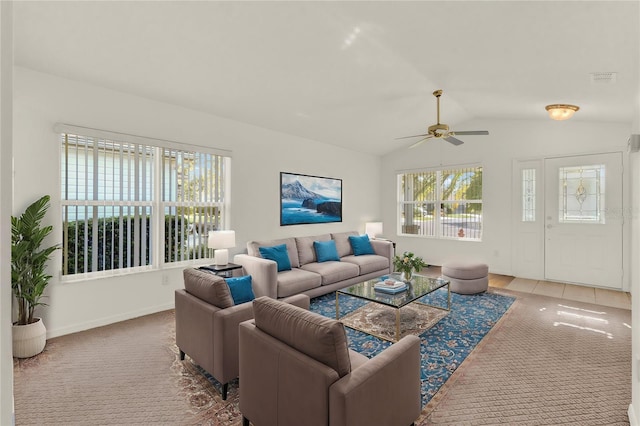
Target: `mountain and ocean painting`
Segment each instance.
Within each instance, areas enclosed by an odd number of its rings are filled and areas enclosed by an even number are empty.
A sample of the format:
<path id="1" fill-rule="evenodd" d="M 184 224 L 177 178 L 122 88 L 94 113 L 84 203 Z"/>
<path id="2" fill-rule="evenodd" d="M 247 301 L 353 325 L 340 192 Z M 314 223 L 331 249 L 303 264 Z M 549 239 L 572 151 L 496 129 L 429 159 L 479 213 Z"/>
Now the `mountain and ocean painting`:
<path id="1" fill-rule="evenodd" d="M 342 222 L 342 179 L 336 179 L 281 172 L 280 184 L 281 188 L 281 226 L 288 225 L 338 222 Z"/>

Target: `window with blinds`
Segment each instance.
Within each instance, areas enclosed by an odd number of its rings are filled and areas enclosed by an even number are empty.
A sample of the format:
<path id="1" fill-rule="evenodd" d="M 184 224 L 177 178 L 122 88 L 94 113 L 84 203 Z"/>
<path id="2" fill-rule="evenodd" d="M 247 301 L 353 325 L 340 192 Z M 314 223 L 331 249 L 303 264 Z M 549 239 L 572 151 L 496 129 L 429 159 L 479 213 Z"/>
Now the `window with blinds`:
<path id="1" fill-rule="evenodd" d="M 399 234 L 429 237 L 471 240 L 481 240 L 482 232 L 482 167 L 476 167 L 433 170 L 428 170 L 398 175 L 398 201 L 399 213 L 398 230 Z"/>
<path id="2" fill-rule="evenodd" d="M 162 172 L 163 176 L 162 207 L 165 217 L 165 241 L 164 262 L 171 262 L 209 257 L 207 241 L 209 231 L 221 229 L 221 215 L 224 197 L 224 179 L 225 173 L 224 158 L 216 155 L 167 149 L 162 149 Z"/>
<path id="3" fill-rule="evenodd" d="M 63 276 L 129 269 L 143 269 L 168 263 L 210 258 L 212 254 L 207 245 L 208 231 L 222 228 L 224 207 L 225 163 L 229 158 L 214 154 L 155 146 L 152 139 L 147 144 L 67 133 L 61 133 L 61 199 L 63 227 Z"/>

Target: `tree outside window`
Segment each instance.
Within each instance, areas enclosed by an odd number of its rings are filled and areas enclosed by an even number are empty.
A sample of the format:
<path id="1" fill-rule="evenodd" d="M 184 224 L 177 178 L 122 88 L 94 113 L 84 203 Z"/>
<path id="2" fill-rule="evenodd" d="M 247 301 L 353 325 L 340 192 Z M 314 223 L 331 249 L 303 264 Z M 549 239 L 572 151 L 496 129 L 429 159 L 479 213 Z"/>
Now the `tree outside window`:
<path id="1" fill-rule="evenodd" d="M 399 234 L 428 237 L 473 240 L 481 240 L 482 232 L 482 166 L 464 168 L 429 170 L 398 175 Z"/>

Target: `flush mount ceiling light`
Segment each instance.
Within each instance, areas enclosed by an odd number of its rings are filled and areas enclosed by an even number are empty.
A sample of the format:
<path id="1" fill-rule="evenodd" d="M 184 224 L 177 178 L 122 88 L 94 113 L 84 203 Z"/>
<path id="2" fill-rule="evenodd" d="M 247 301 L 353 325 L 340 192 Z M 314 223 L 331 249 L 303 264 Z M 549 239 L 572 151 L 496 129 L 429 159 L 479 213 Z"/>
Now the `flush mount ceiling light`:
<path id="1" fill-rule="evenodd" d="M 554 104 L 548 105 L 545 108 L 548 112 L 551 119 L 556 120 L 566 120 L 572 117 L 575 112 L 579 110 L 578 106 L 566 104 Z"/>

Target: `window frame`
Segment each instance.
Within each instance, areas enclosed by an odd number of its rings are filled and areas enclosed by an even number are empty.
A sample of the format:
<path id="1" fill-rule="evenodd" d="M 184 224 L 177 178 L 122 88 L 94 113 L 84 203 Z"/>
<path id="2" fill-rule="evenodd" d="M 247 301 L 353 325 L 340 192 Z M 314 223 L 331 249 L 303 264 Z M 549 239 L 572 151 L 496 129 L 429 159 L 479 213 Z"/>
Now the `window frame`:
<path id="1" fill-rule="evenodd" d="M 89 203 L 104 205 L 103 200 L 66 200 L 63 171 L 64 151 L 64 134 L 71 134 L 86 138 L 102 139 L 123 144 L 135 144 L 153 147 L 153 158 L 150 172 L 152 176 L 150 201 L 144 200 L 118 201 L 119 205 L 134 206 L 143 206 L 150 209 L 149 240 L 149 264 L 122 268 L 65 274 L 65 253 L 63 253 L 60 265 L 61 282 L 75 281 L 130 274 L 153 270 L 170 269 L 192 265 L 212 263 L 213 250 L 205 248 L 206 256 L 174 261 L 165 261 L 165 212 L 165 207 L 169 204 L 176 205 L 176 201 L 163 201 L 163 153 L 167 150 L 218 156 L 223 169 L 222 178 L 221 198 L 215 204 L 220 216 L 219 229 L 229 229 L 229 213 L 231 164 L 232 155 L 230 151 L 160 139 L 139 136 L 60 123 L 54 126 L 54 131 L 57 135 L 60 148 L 59 161 L 59 181 L 61 217 L 63 247 L 67 239 L 64 208 L 69 205 L 80 205 L 85 206 Z M 193 205 L 208 205 L 212 203 L 189 203 Z M 94 185 L 94 182 L 89 182 L 88 185 Z M 114 209 L 119 206 L 116 203 Z"/>
<path id="2" fill-rule="evenodd" d="M 481 199 L 462 199 L 456 200 L 444 199 L 443 194 L 443 172 L 450 172 L 478 169 L 483 176 L 484 168 L 482 164 L 471 164 L 469 165 L 454 165 L 405 170 L 396 172 L 397 196 L 397 207 L 396 232 L 398 236 L 435 239 L 475 242 L 482 242 L 484 227 L 484 213 L 483 190 L 484 184 L 481 185 Z M 481 208 L 479 237 L 475 238 L 471 238 L 466 236 L 454 236 L 442 235 L 443 220 L 442 210 L 446 204 L 456 204 L 460 205 L 479 204 Z M 405 201 L 402 181 L 405 176 L 416 174 L 435 174 L 435 191 L 430 191 L 434 196 L 424 200 L 415 200 Z M 405 226 L 403 215 L 406 210 L 406 206 L 413 205 L 412 211 L 429 204 L 433 204 L 433 234 L 428 233 L 410 233 L 404 232 Z M 417 225 L 414 221 L 411 225 Z M 441 205 L 439 210 L 436 206 Z"/>

